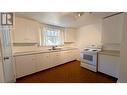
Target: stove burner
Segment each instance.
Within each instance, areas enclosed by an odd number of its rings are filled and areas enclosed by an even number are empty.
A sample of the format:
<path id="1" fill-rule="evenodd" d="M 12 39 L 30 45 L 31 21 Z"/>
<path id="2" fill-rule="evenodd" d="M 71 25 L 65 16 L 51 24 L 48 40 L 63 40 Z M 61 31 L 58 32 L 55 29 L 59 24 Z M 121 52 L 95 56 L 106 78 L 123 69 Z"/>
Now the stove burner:
<path id="1" fill-rule="evenodd" d="M 86 51 L 91 50 L 89 49 L 83 49 Z"/>
<path id="2" fill-rule="evenodd" d="M 98 51 L 96 50 L 91 50 L 94 51 Z"/>

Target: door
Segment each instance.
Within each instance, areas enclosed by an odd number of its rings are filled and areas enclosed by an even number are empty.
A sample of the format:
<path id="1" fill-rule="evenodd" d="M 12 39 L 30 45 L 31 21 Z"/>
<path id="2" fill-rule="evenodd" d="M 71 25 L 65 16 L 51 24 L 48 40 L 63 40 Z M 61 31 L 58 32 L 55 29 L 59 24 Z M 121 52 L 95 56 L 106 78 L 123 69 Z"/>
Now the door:
<path id="1" fill-rule="evenodd" d="M 3 66 L 4 78 L 4 82 L 14 82 L 15 81 L 14 66 L 12 60 L 12 50 L 11 46 L 12 48 L 11 41 L 11 35 L 10 37 L 11 28 L 8 26 L 4 27 L 6 26 L 2 27 L 2 31 L 0 31 L 1 33 L 1 44 L 2 54 Z"/>
<path id="2" fill-rule="evenodd" d="M 3 69 L 3 65 L 1 53 L 2 53 L 1 50 L 1 46 L 2 48 L 1 43 L 1 39 L 0 42 L 0 83 L 4 82 L 4 78 Z M 1 37 L 1 36 L 0 35 L 0 37 Z"/>

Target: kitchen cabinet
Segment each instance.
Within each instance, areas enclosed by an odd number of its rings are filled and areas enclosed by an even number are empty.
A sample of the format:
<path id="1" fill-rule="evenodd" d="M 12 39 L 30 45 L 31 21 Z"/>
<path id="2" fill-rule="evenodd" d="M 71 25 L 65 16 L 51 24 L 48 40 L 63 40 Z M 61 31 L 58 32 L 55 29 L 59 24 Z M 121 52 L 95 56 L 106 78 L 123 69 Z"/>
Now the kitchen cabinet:
<path id="1" fill-rule="evenodd" d="M 50 58 L 51 62 L 50 63 L 50 67 L 53 67 L 61 64 L 61 59 L 62 59 L 61 55 L 61 51 L 57 51 L 59 52 L 51 52 L 50 54 Z"/>
<path id="2" fill-rule="evenodd" d="M 120 57 L 116 56 L 109 55 L 99 54 L 98 63 L 98 71 L 106 74 L 114 77 L 118 78 L 118 69 L 119 65 L 118 67 L 120 61 Z"/>
<path id="3" fill-rule="evenodd" d="M 64 36 L 64 42 L 75 42 L 76 40 L 76 29 L 70 28 L 65 28 L 65 32 L 64 30 L 65 36 L 64 34 L 65 38 Z"/>
<path id="4" fill-rule="evenodd" d="M 77 55 L 77 49 L 72 50 L 58 51 L 56 51 L 44 53 L 31 54 L 23 55 L 14 56 L 15 65 L 16 71 L 16 78 L 19 78 L 33 73 L 37 72 L 53 67 L 60 65 L 64 63 L 65 63 L 75 60 Z"/>
<path id="5" fill-rule="evenodd" d="M 37 21 L 29 20 L 24 18 L 18 17 L 16 17 L 15 20 L 15 28 L 12 35 L 13 37 L 13 43 L 37 43 L 39 40 L 39 30 L 40 28 L 39 23 L 35 22 Z"/>
<path id="6" fill-rule="evenodd" d="M 72 57 L 71 53 L 73 53 L 69 50 L 67 51 L 62 51 L 63 58 L 62 56 L 63 60 L 62 58 L 63 63 L 66 63 L 72 61 Z"/>
<path id="7" fill-rule="evenodd" d="M 78 49 L 74 49 L 73 51 L 72 49 L 72 59 L 70 60 L 74 60 L 78 59 L 78 55 L 80 55 Z"/>
<path id="8" fill-rule="evenodd" d="M 60 52 L 62 53 L 62 63 L 64 63 L 68 62 L 68 54 L 67 56 L 68 51 L 64 51 Z"/>
<path id="9" fill-rule="evenodd" d="M 23 56 L 17 56 L 14 58 L 15 60 L 16 74 L 16 78 L 22 77 L 36 72 L 36 64 L 35 66 L 36 62 L 36 56 L 34 55 L 25 55 Z"/>
<path id="10" fill-rule="evenodd" d="M 49 68 L 51 63 L 50 57 L 50 53 L 39 53 L 41 54 L 36 54 L 36 61 L 37 59 L 36 66 L 36 72 L 44 70 Z"/>
<path id="11" fill-rule="evenodd" d="M 121 13 L 122 14 L 118 14 L 107 18 L 103 19 L 102 28 L 102 43 L 107 44 L 112 44 L 113 43 L 120 44 L 121 40 L 121 35 L 123 27 L 123 14 Z"/>
<path id="12" fill-rule="evenodd" d="M 61 53 L 62 57 L 62 63 L 70 62 L 71 61 L 76 60 L 78 55 L 78 50 L 76 49 L 77 50 L 72 50 L 62 51 L 62 55 Z"/>

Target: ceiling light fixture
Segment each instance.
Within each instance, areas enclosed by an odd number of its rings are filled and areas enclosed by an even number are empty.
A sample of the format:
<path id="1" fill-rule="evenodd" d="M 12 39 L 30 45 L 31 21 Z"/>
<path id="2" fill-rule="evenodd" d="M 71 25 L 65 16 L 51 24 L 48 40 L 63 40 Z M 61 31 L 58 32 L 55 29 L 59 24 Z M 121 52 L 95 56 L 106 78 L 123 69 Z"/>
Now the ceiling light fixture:
<path id="1" fill-rule="evenodd" d="M 74 14 L 76 18 L 80 17 L 85 13 L 83 12 L 75 12 Z"/>
<path id="2" fill-rule="evenodd" d="M 82 12 L 78 12 L 80 13 L 77 13 L 79 17 L 83 15 L 85 13 Z"/>

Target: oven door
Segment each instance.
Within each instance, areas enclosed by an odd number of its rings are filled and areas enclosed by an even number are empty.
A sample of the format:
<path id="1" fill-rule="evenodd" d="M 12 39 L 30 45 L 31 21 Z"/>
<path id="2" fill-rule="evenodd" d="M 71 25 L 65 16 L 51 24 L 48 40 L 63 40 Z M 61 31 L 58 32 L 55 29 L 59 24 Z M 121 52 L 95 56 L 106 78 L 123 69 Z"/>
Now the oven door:
<path id="1" fill-rule="evenodd" d="M 90 52 L 81 52 L 80 55 L 81 58 L 80 58 L 82 62 L 92 65 L 96 65 L 97 58 L 97 54 L 94 54 Z"/>

